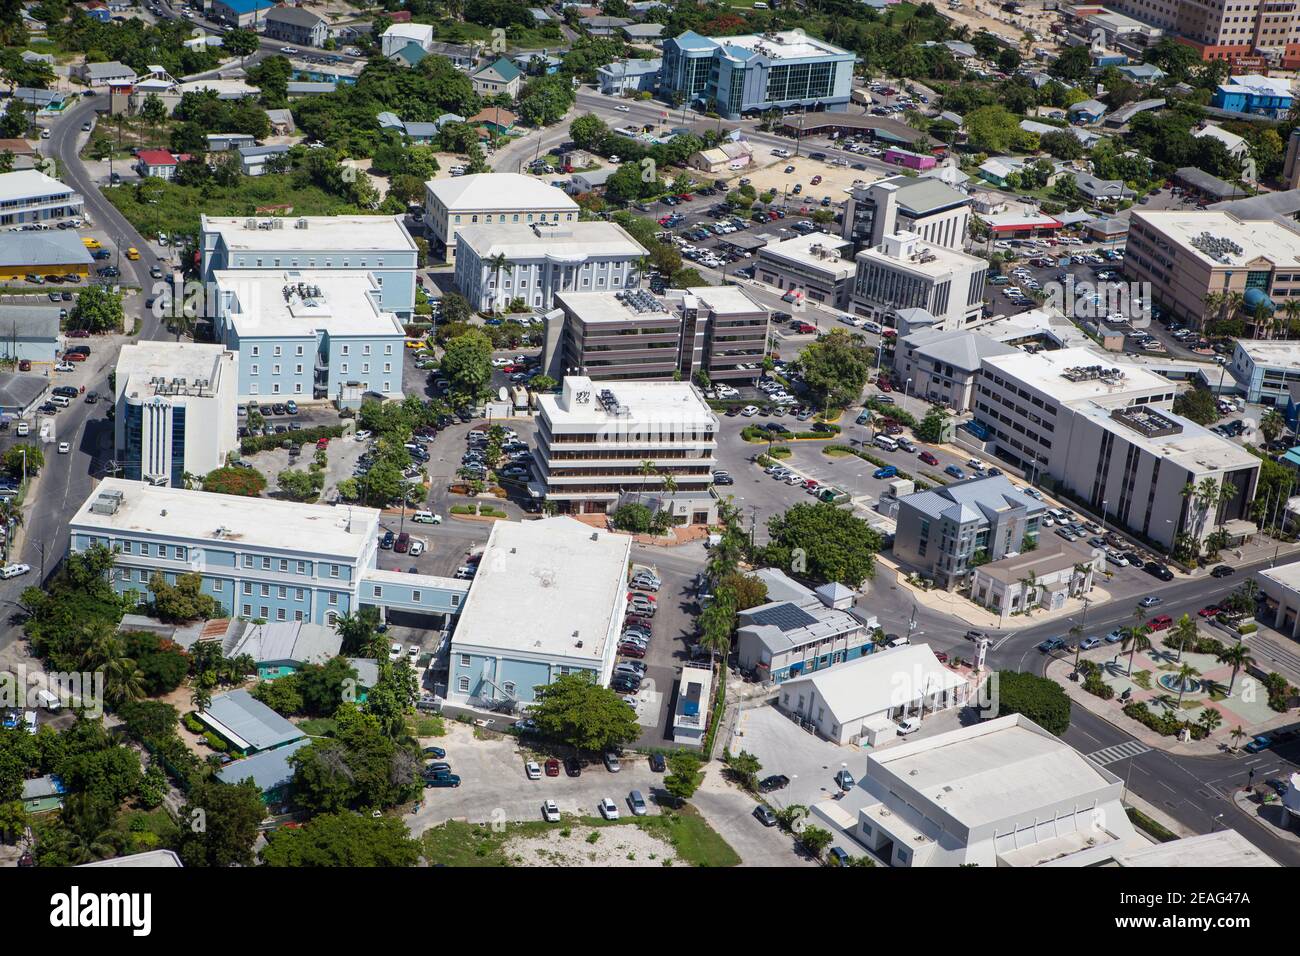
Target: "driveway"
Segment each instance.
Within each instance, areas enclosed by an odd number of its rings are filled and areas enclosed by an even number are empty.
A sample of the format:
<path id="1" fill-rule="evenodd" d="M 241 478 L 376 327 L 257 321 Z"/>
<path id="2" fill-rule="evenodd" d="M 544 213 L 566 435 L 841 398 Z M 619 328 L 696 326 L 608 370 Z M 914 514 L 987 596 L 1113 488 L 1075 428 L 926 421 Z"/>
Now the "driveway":
<path id="1" fill-rule="evenodd" d="M 757 756 L 762 766 L 759 779 L 779 773 L 791 779 L 788 786 L 767 795 L 767 801 L 777 808 L 799 805 L 807 806 L 833 796 L 838 791 L 833 777 L 842 769 L 848 769 L 856 781 L 866 773 L 867 752 L 855 746 L 838 746 L 802 729 L 773 705 L 769 705 L 741 712 L 731 747 L 733 754 L 743 750 Z"/>
<path id="2" fill-rule="evenodd" d="M 758 800 L 723 781 L 719 766 L 715 765 L 706 774 L 705 780 L 690 802 L 698 809 L 710 825 L 728 842 L 741 858 L 743 866 L 785 867 L 794 866 L 815 866 L 815 861 L 795 849 L 793 838 L 778 827 L 765 827 L 752 815 Z"/>
<path id="3" fill-rule="evenodd" d="M 508 735 L 492 735 L 493 739 L 475 740 L 474 727 L 448 720 L 446 737 L 421 739 L 422 746 L 435 745 L 447 750 L 447 761 L 462 779 L 460 788 L 426 788 L 420 808 L 407 821 L 414 835 L 451 818 L 475 822 L 540 820 L 543 800 L 554 799 L 563 813 L 598 817 L 597 805 L 604 796 L 613 799 L 624 815 L 629 813 L 627 798 L 630 790 L 640 789 L 652 814 L 660 812 L 652 794 L 662 790 L 663 775 L 650 770 L 647 758 L 629 753 L 624 757 L 620 773 L 609 773 L 600 762 L 585 765 L 580 777 L 559 776 L 528 780 L 523 767 L 530 758 L 541 763 L 550 754 L 531 750 L 526 743 Z"/>

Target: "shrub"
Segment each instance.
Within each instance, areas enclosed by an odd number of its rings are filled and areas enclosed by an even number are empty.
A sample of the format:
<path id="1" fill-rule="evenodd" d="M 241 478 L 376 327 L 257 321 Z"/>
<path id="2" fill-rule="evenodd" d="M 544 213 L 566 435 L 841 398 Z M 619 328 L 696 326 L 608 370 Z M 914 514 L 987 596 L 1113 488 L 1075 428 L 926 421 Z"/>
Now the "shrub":
<path id="1" fill-rule="evenodd" d="M 1192 725 L 1169 714 L 1158 714 L 1151 711 L 1144 702 L 1133 702 L 1124 706 L 1123 711 L 1125 715 L 1164 736 L 1174 736 L 1185 727 L 1189 729 L 1193 739 L 1198 740 L 1203 739 L 1207 732 L 1203 727 Z"/>
<path id="2" fill-rule="evenodd" d="M 1058 737 L 1069 727 L 1070 709 L 1070 699 L 1059 685 L 1050 679 L 1033 674 L 1002 670 L 993 675 L 989 680 L 997 680 L 996 691 L 985 698 L 998 700 L 999 717 L 1019 712 Z"/>
<path id="3" fill-rule="evenodd" d="M 202 735 L 208 732 L 206 727 L 193 713 L 184 715 L 182 719 L 183 724 L 187 729 L 196 734 Z"/>
<path id="4" fill-rule="evenodd" d="M 299 444 L 314 443 L 322 438 L 337 438 L 342 436 L 343 432 L 342 426 L 317 426 L 317 427 L 267 436 L 248 437 L 241 440 L 241 454 L 248 455 L 277 448 L 286 440 Z"/>
<path id="5" fill-rule="evenodd" d="M 229 749 L 229 745 L 222 739 L 213 732 L 207 731 L 203 736 L 206 743 L 214 750 L 220 752 L 224 752 Z"/>

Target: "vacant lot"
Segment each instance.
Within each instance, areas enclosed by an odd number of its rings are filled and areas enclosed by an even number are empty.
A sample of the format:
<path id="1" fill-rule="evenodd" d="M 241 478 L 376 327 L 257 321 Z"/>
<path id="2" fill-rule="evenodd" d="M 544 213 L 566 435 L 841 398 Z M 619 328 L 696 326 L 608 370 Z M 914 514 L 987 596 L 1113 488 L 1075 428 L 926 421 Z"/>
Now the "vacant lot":
<path id="1" fill-rule="evenodd" d="M 560 823 L 531 822 L 496 825 L 474 825 L 453 820 L 428 830 L 423 836 L 425 856 L 429 863 L 453 866 L 735 866 L 741 861 L 733 849 L 709 826 L 692 806 L 658 816 L 608 821 L 590 817 L 567 817 Z"/>

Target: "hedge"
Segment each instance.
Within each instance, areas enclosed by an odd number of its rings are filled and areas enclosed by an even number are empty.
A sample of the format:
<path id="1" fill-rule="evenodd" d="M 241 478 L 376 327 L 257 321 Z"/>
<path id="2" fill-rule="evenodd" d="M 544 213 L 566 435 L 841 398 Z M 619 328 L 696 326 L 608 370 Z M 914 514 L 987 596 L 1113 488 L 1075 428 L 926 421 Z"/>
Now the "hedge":
<path id="1" fill-rule="evenodd" d="M 340 438 L 343 434 L 343 426 L 321 426 L 265 436 L 247 437 L 241 440 L 241 454 L 249 455 L 278 448 L 286 441 L 300 445 L 317 442 L 320 438 Z"/>
<path id="2" fill-rule="evenodd" d="M 898 406 L 880 402 L 878 398 L 873 397 L 866 402 L 864 406 L 873 410 L 885 417 L 892 419 L 900 424 L 913 428 L 918 424 L 915 417 Z"/>
<path id="3" fill-rule="evenodd" d="M 823 447 L 824 452 L 836 450 L 851 454 L 878 467 L 886 467 L 894 464 L 866 452 L 847 446 L 839 444 L 834 444 Z M 896 477 L 902 479 L 913 479 L 912 475 L 900 469 L 897 472 Z"/>
<path id="4" fill-rule="evenodd" d="M 1142 830 L 1159 842 L 1168 842 L 1179 839 L 1177 835 L 1155 820 L 1134 807 L 1125 807 L 1125 811 L 1133 825 Z"/>
<path id="5" fill-rule="evenodd" d="M 1203 739 L 1207 734 L 1204 728 L 1198 725 L 1192 725 L 1188 721 L 1175 718 L 1167 714 L 1157 714 L 1152 712 L 1144 702 L 1133 702 L 1124 706 L 1123 711 L 1125 715 L 1164 736 L 1174 736 L 1185 727 L 1189 729 L 1192 739 L 1197 740 Z"/>

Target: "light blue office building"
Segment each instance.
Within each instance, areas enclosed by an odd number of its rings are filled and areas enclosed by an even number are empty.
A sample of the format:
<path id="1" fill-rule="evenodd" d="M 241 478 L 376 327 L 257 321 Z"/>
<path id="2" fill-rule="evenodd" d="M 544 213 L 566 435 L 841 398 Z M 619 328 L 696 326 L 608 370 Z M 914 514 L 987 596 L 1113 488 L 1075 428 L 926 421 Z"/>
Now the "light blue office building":
<path id="1" fill-rule="evenodd" d="M 381 307 L 382 289 L 374 272 L 281 269 L 217 271 L 213 273 L 213 329 L 216 339 L 240 355 L 238 396 L 241 401 L 274 399 L 327 400 L 354 406 L 366 393 L 395 399 L 402 397 L 402 368 L 405 331 L 397 316 Z"/>
<path id="2" fill-rule="evenodd" d="M 850 101 L 855 55 L 797 30 L 731 37 L 706 38 L 689 30 L 680 36 L 664 40 L 659 92 L 671 100 L 680 94 L 688 104 L 698 104 L 731 119 L 772 109 L 804 108 L 843 111 Z"/>
<path id="3" fill-rule="evenodd" d="M 536 687 L 546 685 L 565 674 L 584 673 L 602 685 L 611 677 L 626 606 L 631 537 L 599 531 L 575 519 L 563 516 L 528 522 L 495 522 L 470 592 L 452 638 L 448 693 L 450 702 L 486 707 L 502 701 L 526 703 L 534 700 Z"/>
<path id="4" fill-rule="evenodd" d="M 70 551 L 77 553 L 100 543 L 118 552 L 112 579 L 116 592 L 146 601 L 150 579 L 157 570 L 172 584 L 180 574 L 199 573 L 203 592 L 217 599 L 227 615 L 270 622 L 299 621 L 333 626 L 339 616 L 364 606 L 438 616 L 444 626 L 463 609 L 470 582 L 377 569 L 380 511 L 367 508 L 322 505 L 208 493 L 107 478 L 90 495 L 70 522 Z"/>
<path id="5" fill-rule="evenodd" d="M 381 291 L 381 308 L 409 321 L 414 311 L 418 249 L 399 216 L 348 215 L 327 217 L 201 217 L 200 242 L 200 277 L 209 284 L 218 270 L 332 270 L 372 272 Z"/>

